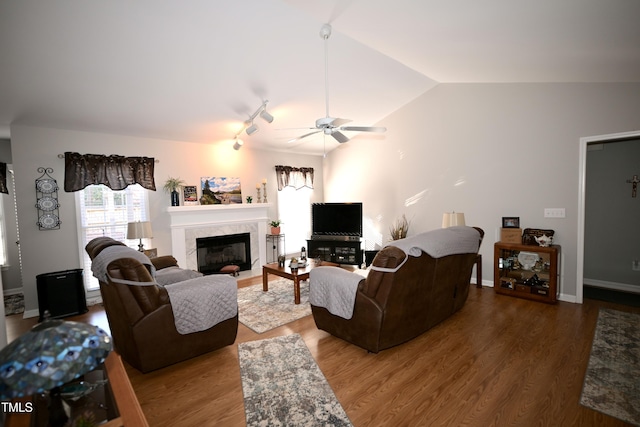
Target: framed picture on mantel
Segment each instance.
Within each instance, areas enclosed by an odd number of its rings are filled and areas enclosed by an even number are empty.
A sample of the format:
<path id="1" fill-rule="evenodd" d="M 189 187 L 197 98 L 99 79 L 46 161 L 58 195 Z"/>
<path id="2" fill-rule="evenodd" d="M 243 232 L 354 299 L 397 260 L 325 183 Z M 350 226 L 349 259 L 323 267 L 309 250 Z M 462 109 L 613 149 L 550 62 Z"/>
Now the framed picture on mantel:
<path id="1" fill-rule="evenodd" d="M 240 178 L 232 177 L 201 177 L 202 199 L 200 204 L 242 204 L 242 195 L 240 182 Z"/>
<path id="2" fill-rule="evenodd" d="M 198 204 L 197 190 L 197 186 L 188 185 L 183 187 L 183 193 L 184 205 L 194 205 Z"/>

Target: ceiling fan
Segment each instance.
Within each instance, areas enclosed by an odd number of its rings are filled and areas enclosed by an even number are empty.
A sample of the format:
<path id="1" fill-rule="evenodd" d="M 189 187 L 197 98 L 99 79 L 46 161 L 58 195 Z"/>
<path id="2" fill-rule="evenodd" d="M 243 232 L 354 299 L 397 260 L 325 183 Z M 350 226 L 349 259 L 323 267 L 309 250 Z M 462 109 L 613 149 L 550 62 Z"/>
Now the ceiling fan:
<path id="1" fill-rule="evenodd" d="M 328 69 L 328 40 L 331 34 L 332 28 L 330 24 L 325 24 L 321 27 L 320 36 L 324 39 L 325 55 L 325 100 L 326 116 L 316 120 L 315 127 L 310 127 L 313 131 L 288 141 L 290 143 L 296 142 L 307 137 L 321 132 L 332 137 L 340 143 L 344 143 L 350 140 L 342 131 L 374 132 L 381 133 L 386 131 L 386 127 L 356 126 L 342 126 L 352 121 L 348 119 L 331 117 L 329 113 Z"/>

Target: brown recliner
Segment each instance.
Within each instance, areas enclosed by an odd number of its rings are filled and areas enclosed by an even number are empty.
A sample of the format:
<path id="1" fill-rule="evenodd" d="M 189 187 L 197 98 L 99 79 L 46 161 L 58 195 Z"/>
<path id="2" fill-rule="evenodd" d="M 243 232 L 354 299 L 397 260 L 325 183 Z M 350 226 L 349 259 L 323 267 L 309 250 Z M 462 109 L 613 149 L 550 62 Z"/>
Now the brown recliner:
<path id="1" fill-rule="evenodd" d="M 154 285 L 137 286 L 111 282 L 106 283 L 100 280 L 100 289 L 111 333 L 116 351 L 132 366 L 144 373 L 189 359 L 234 343 L 236 338 L 238 326 L 238 315 L 215 325 L 207 330 L 183 335 L 177 331 L 171 304 L 165 287 Z M 107 265 L 108 274 L 113 278 L 139 282 L 152 282 L 153 278 L 147 267 L 134 258 L 120 258 Z M 106 247 L 124 244 L 109 237 L 99 237 L 89 242 L 85 248 L 92 261 Z M 172 255 L 150 259 L 157 270 L 171 266 L 178 266 Z"/>
<path id="2" fill-rule="evenodd" d="M 435 258 L 422 251 L 419 257 L 406 256 L 404 251 L 394 246 L 386 246 L 374 258 L 372 265 L 380 269 L 393 270 L 400 266 L 395 272 L 371 270 L 366 278 L 358 283 L 353 315 L 348 319 L 332 314 L 327 308 L 311 305 L 313 317 L 318 328 L 374 353 L 401 344 L 418 336 L 449 317 L 462 308 L 468 296 L 471 274 L 484 233 L 482 229 L 474 227 L 478 232 L 478 244 L 475 252 L 451 255 Z M 314 270 L 311 270 L 310 286 L 314 287 Z"/>

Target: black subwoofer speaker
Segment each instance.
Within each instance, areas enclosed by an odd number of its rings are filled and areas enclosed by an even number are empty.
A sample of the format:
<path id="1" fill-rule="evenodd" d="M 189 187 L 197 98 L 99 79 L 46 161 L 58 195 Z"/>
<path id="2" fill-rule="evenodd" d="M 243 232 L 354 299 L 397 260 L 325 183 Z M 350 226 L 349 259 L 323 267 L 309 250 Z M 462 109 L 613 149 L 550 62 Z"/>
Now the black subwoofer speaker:
<path id="1" fill-rule="evenodd" d="M 44 318 L 45 311 L 49 311 L 51 318 L 61 318 L 73 315 L 81 314 L 87 312 L 86 298 L 83 280 L 83 269 L 75 269 L 63 271 L 36 275 L 39 310 L 39 321 L 41 322 Z"/>

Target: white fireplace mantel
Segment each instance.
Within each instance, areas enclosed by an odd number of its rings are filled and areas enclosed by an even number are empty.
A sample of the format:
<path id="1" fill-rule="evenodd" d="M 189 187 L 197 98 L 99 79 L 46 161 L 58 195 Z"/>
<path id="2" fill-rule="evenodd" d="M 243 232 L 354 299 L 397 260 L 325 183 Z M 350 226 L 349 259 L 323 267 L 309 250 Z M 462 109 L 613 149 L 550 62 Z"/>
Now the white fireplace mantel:
<path id="1" fill-rule="evenodd" d="M 170 217 L 170 221 L 172 245 L 172 253 L 179 265 L 187 268 L 196 269 L 195 240 L 192 236 L 203 237 L 228 234 L 228 230 L 247 228 L 251 230 L 252 259 L 252 268 L 257 268 L 266 263 L 266 241 L 264 237 L 267 233 L 268 211 L 272 204 L 254 204 L 202 205 L 169 207 L 165 208 Z"/>

